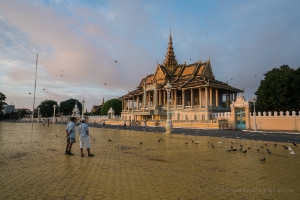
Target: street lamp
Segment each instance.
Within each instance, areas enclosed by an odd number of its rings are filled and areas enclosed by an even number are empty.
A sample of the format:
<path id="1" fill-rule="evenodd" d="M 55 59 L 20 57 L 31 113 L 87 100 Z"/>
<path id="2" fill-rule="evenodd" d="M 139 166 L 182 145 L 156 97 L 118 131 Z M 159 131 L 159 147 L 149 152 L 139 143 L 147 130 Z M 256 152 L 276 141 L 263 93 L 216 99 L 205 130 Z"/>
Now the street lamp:
<path id="1" fill-rule="evenodd" d="M 55 122 L 55 111 L 57 106 L 55 105 L 53 105 L 54 110 L 53 119 L 53 125 Z"/>
<path id="2" fill-rule="evenodd" d="M 255 107 L 256 99 L 254 96 L 252 100 L 253 101 L 254 107 L 254 131 L 257 131 L 256 116 Z"/>
<path id="3" fill-rule="evenodd" d="M 82 104 L 82 118 L 84 118 L 84 105 L 85 101 L 83 97 Z"/>
<path id="4" fill-rule="evenodd" d="M 166 134 L 170 134 L 171 132 L 171 125 L 170 114 L 170 110 L 169 105 L 171 100 L 170 99 L 170 92 L 172 87 L 169 82 L 168 80 L 168 82 L 164 88 L 166 89 L 167 93 L 167 113 L 166 128 Z"/>

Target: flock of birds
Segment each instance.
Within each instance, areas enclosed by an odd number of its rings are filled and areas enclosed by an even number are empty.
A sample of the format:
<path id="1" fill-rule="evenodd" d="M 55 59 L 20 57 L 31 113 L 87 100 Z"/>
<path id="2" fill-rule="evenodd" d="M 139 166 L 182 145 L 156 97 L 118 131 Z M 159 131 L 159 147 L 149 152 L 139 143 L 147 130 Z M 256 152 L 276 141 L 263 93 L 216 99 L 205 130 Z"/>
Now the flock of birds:
<path id="1" fill-rule="evenodd" d="M 252 147 L 247 147 L 247 149 L 243 150 L 243 146 L 241 143 L 239 146 L 240 148 L 238 149 L 233 147 L 234 142 L 231 142 L 231 148 L 225 151 L 229 152 L 234 151 L 239 151 L 246 154 L 251 148 Z M 290 154 L 294 155 L 295 153 L 292 149 L 291 147 L 288 147 L 284 145 L 281 146 L 285 149 L 288 149 L 290 152 Z M 268 154 L 272 154 L 272 152 L 268 149 L 266 149 L 266 150 Z M 261 147 L 256 150 L 259 151 L 265 147 L 263 146 L 259 146 Z M 206 143 L 208 144 L 210 143 L 212 148 L 215 148 L 213 144 L 209 142 Z M 298 148 L 298 146 L 294 141 L 293 145 Z M 267 158 L 264 158 L 260 159 L 260 161 L 265 161 L 266 159 Z M 277 143 L 275 143 L 274 146 L 275 148 L 277 145 Z M 221 141 L 217 143 L 221 144 L 223 142 Z M 264 145 L 267 146 L 267 143 Z M 186 142 L 185 144 L 187 144 Z"/>
<path id="2" fill-rule="evenodd" d="M 239 151 L 245 154 L 251 149 L 251 147 L 247 147 L 247 149 L 243 150 L 244 146 L 241 144 L 239 144 L 239 149 L 233 147 L 234 143 L 232 141 L 231 144 L 231 148 L 225 151 L 229 152 L 234 151 L 232 152 Z M 290 154 L 294 155 L 295 153 L 292 149 L 291 147 L 288 147 L 284 145 L 282 145 L 283 148 L 289 150 L 290 152 Z M 216 147 L 212 144 L 214 143 L 207 142 L 207 144 L 210 144 L 212 148 L 214 148 Z M 259 146 L 261 147 L 257 149 L 257 152 L 264 148 L 264 146 Z M 268 154 L 272 154 L 272 152 L 268 149 L 266 149 L 266 150 Z M 199 141 L 193 141 L 192 139 L 192 143 L 197 144 L 199 144 Z M 263 162 L 266 161 L 266 158 L 263 158 L 259 160 Z M 294 141 L 293 145 L 298 148 L 299 148 L 297 144 Z M 161 138 L 157 141 L 160 142 L 164 140 Z M 277 143 L 276 143 L 272 146 L 277 147 Z M 112 140 L 110 139 L 108 139 L 108 142 L 112 142 Z M 222 141 L 220 141 L 219 144 L 222 144 Z M 140 146 L 141 145 L 144 143 L 140 142 Z M 189 142 L 185 142 L 186 146 L 188 143 Z M 265 143 L 265 147 L 266 146 L 269 144 Z"/>

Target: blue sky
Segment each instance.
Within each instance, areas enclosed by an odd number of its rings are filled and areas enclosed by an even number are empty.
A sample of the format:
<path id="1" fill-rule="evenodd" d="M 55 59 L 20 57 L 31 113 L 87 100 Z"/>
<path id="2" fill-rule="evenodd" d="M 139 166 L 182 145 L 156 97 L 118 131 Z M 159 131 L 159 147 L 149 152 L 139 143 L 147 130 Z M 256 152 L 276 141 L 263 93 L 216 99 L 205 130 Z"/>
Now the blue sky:
<path id="1" fill-rule="evenodd" d="M 100 104 L 103 98 L 108 99 L 123 95 L 132 90 L 138 85 L 142 77 L 155 71 L 157 62 L 162 64 L 166 51 L 171 26 L 174 50 L 179 63 L 211 60 L 213 71 L 217 79 L 224 82 L 228 80 L 230 85 L 245 90 L 245 98 L 251 99 L 265 73 L 273 68 L 286 64 L 294 68 L 299 68 L 300 36 L 300 1 L 268 1 L 224 1 L 168 0 L 160 1 L 132 0 L 124 1 L 120 0 L 100 1 L 49 1 L 12 1 L 0 1 L 0 91 L 7 96 L 7 104 L 12 102 L 18 107 L 25 107 L 32 108 L 33 92 L 36 54 L 39 54 L 36 102 L 36 106 L 45 99 L 53 99 L 59 103 L 70 98 L 80 99 L 85 98 L 88 110 L 95 104 Z"/>

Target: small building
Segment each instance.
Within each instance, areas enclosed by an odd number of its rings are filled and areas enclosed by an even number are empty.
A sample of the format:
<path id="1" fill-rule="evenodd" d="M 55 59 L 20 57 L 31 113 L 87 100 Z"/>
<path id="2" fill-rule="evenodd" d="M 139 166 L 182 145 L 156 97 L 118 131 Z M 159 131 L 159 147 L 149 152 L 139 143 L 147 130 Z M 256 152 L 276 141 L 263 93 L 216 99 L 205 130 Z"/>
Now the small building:
<path id="1" fill-rule="evenodd" d="M 200 60 L 196 62 L 188 64 L 187 63 L 179 64 L 176 59 L 173 47 L 172 38 L 170 33 L 168 46 L 164 62 L 160 64 L 157 63 L 155 72 L 142 79 L 136 89 L 121 97 L 122 103 L 122 109 L 121 118 L 124 120 L 135 120 L 139 121 L 146 120 L 165 120 L 167 117 L 167 93 L 164 88 L 168 81 L 172 87 L 170 94 L 170 104 L 171 120 L 210 120 L 213 113 L 224 112 L 230 112 L 230 102 L 236 99 L 238 93 L 244 92 L 242 90 L 231 86 L 227 83 L 215 79 L 215 78 L 209 58 L 205 63 Z M 223 107 L 223 98 L 227 105 Z"/>

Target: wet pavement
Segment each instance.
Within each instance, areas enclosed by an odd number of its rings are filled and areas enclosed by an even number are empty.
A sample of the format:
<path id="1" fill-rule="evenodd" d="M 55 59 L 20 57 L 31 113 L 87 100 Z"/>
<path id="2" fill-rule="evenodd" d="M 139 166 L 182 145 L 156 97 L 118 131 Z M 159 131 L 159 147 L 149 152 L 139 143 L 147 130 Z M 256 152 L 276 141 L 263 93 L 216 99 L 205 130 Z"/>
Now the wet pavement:
<path id="1" fill-rule="evenodd" d="M 72 151 L 75 156 L 68 156 L 64 155 L 66 142 L 65 131 L 65 125 L 55 125 L 45 126 L 35 123 L 33 129 L 29 123 L 14 123 L 0 122 L 0 199 L 287 199 L 299 199 L 300 195 L 299 177 L 300 149 L 291 143 L 250 140 L 243 138 L 214 137 L 184 134 L 178 134 L 166 135 L 159 132 L 144 132 L 136 130 L 109 128 L 90 128 L 91 136 L 91 153 L 95 154 L 95 157 L 80 157 L 79 143 L 74 143 Z M 288 150 L 283 148 L 282 145 L 291 147 L 295 154 Z M 242 145 L 246 153 L 239 151 Z M 231 147 L 237 151 L 227 152 Z M 264 157 L 266 161 L 259 161 Z M 268 148 L 271 154 L 267 152 Z"/>

